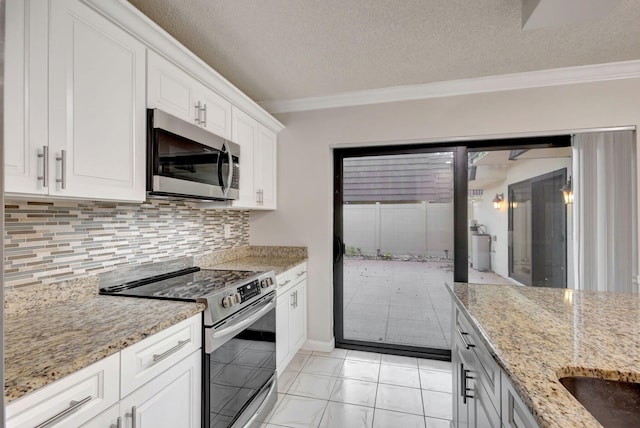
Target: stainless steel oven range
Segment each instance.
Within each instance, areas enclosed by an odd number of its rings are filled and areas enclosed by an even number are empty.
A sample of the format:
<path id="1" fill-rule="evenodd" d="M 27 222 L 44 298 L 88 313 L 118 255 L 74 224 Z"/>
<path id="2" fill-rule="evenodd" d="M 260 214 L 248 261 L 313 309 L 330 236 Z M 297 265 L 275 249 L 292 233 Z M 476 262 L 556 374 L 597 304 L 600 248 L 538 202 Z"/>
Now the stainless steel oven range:
<path id="1" fill-rule="evenodd" d="M 227 270 L 207 270 L 174 263 L 163 263 L 161 267 L 141 267 L 135 270 L 137 279 L 131 279 L 131 272 L 108 275 L 100 279 L 100 293 L 112 295 L 202 302 L 208 304 L 203 316 L 203 407 L 202 427 L 211 428 L 259 427 L 277 400 L 275 311 L 276 305 L 276 286 L 274 273 Z M 126 276 L 128 281 L 121 280 Z"/>

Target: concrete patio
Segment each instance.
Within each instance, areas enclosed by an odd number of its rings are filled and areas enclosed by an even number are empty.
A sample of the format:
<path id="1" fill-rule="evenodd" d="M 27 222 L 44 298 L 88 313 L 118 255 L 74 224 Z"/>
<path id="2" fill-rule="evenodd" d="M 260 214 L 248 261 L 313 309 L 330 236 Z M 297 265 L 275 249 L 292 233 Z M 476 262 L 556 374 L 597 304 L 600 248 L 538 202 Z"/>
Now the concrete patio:
<path id="1" fill-rule="evenodd" d="M 344 338 L 346 339 L 444 349 L 450 349 L 451 323 L 451 300 L 444 283 L 453 284 L 453 265 L 451 261 L 420 262 L 376 260 L 345 259 L 343 288 L 344 296 Z M 510 283 L 508 280 L 492 273 L 474 271 L 469 269 L 470 282 L 491 283 Z"/>

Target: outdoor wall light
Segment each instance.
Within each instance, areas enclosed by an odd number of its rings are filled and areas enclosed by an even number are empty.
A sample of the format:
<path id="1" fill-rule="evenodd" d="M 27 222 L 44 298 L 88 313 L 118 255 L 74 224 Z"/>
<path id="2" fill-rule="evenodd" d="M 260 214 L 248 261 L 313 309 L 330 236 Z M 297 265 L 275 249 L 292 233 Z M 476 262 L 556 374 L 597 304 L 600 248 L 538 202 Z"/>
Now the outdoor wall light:
<path id="1" fill-rule="evenodd" d="M 501 204 L 504 199 L 504 194 L 502 193 L 500 194 L 496 194 L 495 198 L 493 200 L 493 206 L 494 208 L 499 210 L 501 208 Z"/>
<path id="2" fill-rule="evenodd" d="M 568 204 L 572 204 L 573 202 L 574 197 L 572 189 L 571 177 L 569 177 L 567 181 L 562 187 L 560 190 L 563 194 L 564 201 L 565 205 Z"/>

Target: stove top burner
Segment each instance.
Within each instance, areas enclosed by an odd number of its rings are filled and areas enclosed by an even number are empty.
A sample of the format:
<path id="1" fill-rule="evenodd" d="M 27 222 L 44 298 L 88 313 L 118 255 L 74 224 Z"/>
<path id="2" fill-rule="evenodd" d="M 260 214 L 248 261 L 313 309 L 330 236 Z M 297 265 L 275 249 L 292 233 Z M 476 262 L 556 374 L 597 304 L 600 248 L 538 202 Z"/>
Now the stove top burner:
<path id="1" fill-rule="evenodd" d="M 107 294 L 177 299 L 184 300 L 194 300 L 215 293 L 228 287 L 257 276 L 260 272 L 229 270 L 206 270 L 196 267 L 129 282 L 119 285 L 100 289 L 101 294 Z"/>
<path id="2" fill-rule="evenodd" d="M 100 294 L 119 296 L 201 302 L 208 304 L 205 313 L 205 325 L 210 325 L 231 315 L 252 304 L 263 296 L 273 292 L 277 286 L 273 271 L 267 272 L 203 269 L 196 267 L 189 267 L 141 278 L 126 282 L 110 281 L 111 285 L 100 288 Z"/>

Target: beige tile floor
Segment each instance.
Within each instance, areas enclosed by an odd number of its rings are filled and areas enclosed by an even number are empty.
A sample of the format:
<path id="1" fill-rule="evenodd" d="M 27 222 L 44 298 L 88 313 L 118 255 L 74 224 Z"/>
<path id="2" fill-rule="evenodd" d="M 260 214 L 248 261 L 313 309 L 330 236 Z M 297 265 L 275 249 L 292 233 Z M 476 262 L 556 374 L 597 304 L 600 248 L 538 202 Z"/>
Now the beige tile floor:
<path id="1" fill-rule="evenodd" d="M 342 428 L 450 428 L 452 415 L 452 380 L 451 363 L 445 362 L 340 349 L 336 349 L 330 353 L 300 351 L 284 372 L 280 374 L 278 381 L 278 402 L 262 428 L 315 428 L 319 427 Z"/>
<path id="2" fill-rule="evenodd" d="M 451 305 L 450 296 L 445 287 L 445 283 L 453 283 L 452 262 L 410 262 L 398 261 L 345 259 L 344 264 L 343 296 L 344 332 L 345 339 L 443 349 L 450 349 L 451 323 Z M 469 281 L 475 283 L 510 283 L 508 280 L 490 272 L 480 272 L 469 268 Z"/>

